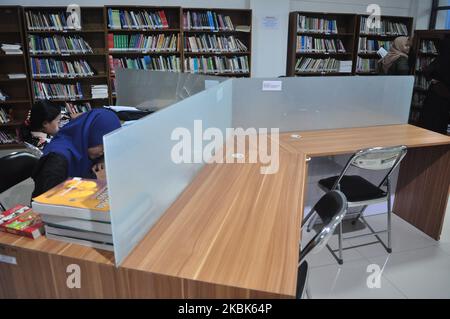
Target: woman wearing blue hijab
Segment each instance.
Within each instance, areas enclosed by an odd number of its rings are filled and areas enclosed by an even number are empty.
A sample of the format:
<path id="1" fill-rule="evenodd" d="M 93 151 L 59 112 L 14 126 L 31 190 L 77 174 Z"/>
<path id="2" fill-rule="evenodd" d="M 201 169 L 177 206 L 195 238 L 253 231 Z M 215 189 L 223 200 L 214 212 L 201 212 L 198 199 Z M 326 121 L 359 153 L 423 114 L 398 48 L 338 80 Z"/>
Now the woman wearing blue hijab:
<path id="1" fill-rule="evenodd" d="M 103 136 L 121 127 L 119 119 L 115 113 L 106 109 L 94 109 L 73 120 L 60 129 L 58 133 L 48 145 L 43 149 L 43 156 L 40 160 L 34 172 L 33 177 L 35 184 L 35 188 L 32 197 L 36 197 L 59 184 L 70 177 L 78 177 L 95 179 L 96 175 L 93 171 L 93 167 L 98 159 L 103 157 Z"/>

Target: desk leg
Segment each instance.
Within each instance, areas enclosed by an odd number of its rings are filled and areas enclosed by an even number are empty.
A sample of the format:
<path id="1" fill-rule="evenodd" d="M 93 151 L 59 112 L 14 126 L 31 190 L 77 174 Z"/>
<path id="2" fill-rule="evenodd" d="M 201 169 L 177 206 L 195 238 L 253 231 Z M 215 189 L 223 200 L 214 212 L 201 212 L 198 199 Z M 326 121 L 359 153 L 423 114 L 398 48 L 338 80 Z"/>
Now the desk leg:
<path id="1" fill-rule="evenodd" d="M 438 146 L 409 149 L 407 155 L 401 165 L 399 175 L 396 192 L 394 207 L 394 212 L 399 216 L 436 240 L 440 239 L 449 194 L 450 178 L 450 145 Z"/>

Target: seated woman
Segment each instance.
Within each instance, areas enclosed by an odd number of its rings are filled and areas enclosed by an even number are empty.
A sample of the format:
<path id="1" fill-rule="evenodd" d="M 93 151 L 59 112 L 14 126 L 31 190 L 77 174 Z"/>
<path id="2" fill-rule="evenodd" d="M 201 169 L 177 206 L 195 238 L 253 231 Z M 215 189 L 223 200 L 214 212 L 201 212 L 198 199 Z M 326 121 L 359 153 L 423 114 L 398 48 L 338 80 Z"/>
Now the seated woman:
<path id="1" fill-rule="evenodd" d="M 55 136 L 58 132 L 61 119 L 61 108 L 44 100 L 34 103 L 28 117 L 22 130 L 22 136 L 24 141 L 41 149 L 48 143 L 48 136 Z"/>
<path id="2" fill-rule="evenodd" d="M 121 127 L 120 121 L 114 112 L 106 109 L 96 109 L 81 115 L 64 126 L 53 139 L 44 149 L 43 156 L 40 160 L 34 172 L 32 177 L 35 183 L 35 188 L 33 193 L 33 197 L 38 196 L 62 182 L 71 177 L 92 178 L 104 178 L 104 169 L 103 165 L 97 163 L 103 156 L 103 136 Z"/>
<path id="3" fill-rule="evenodd" d="M 410 42 L 408 37 L 397 37 L 393 42 L 388 54 L 381 60 L 381 64 L 383 73 L 387 75 L 408 75 L 410 72 L 409 59 L 408 55 L 410 51 Z"/>

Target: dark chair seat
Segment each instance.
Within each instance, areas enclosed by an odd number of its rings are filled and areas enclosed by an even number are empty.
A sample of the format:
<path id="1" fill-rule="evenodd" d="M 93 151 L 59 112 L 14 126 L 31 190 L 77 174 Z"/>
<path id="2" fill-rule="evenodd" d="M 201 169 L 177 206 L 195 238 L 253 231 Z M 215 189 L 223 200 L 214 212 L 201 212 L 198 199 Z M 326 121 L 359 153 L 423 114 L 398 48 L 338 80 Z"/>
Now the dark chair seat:
<path id="1" fill-rule="evenodd" d="M 340 184 L 340 188 L 341 192 L 345 194 L 349 202 L 360 202 L 374 200 L 383 198 L 387 196 L 386 192 L 376 186 L 360 176 L 344 176 L 341 180 Z M 319 181 L 319 185 L 320 185 L 326 189 L 331 190 L 334 185 L 336 181 L 339 177 L 335 176 L 330 178 L 324 179 Z"/>
<path id="2" fill-rule="evenodd" d="M 296 297 L 298 299 L 302 299 L 303 294 L 306 284 L 307 280 L 308 268 L 308 263 L 305 261 L 301 263 L 301 264 L 298 268 L 297 284 Z"/>
<path id="3" fill-rule="evenodd" d="M 34 168 L 38 161 L 37 157 L 29 153 L 23 152 L 19 152 L 17 153 L 13 153 L 2 158 L 0 158 L 0 193 L 2 193 L 8 189 L 25 180 L 30 177 L 32 173 Z"/>

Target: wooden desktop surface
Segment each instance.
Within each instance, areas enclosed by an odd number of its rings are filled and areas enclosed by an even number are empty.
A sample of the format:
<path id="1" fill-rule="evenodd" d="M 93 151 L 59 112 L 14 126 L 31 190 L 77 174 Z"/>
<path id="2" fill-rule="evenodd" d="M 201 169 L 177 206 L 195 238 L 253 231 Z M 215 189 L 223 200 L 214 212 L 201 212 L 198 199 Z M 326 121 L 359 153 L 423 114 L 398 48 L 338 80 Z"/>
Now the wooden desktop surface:
<path id="1" fill-rule="evenodd" d="M 295 293 L 300 223 L 302 219 L 307 177 L 307 157 L 347 154 L 363 148 L 382 146 L 406 145 L 410 148 L 450 144 L 450 138 L 409 125 L 387 126 L 289 133 L 280 135 L 280 171 L 273 175 L 260 175 L 260 164 L 211 164 L 206 166 L 160 219 L 122 264 L 120 268 L 181 279 L 186 286 L 196 283 L 236 288 L 236 293 L 230 292 L 231 296 L 241 295 L 241 290 L 250 292 L 241 296 L 254 296 L 251 292 L 268 293 L 264 296 L 294 297 Z M 112 254 L 76 245 L 66 244 L 42 238 L 35 241 L 0 233 L 0 244 L 41 251 L 108 264 L 113 262 Z M 291 134 L 302 135 L 300 140 L 292 139 Z"/>

